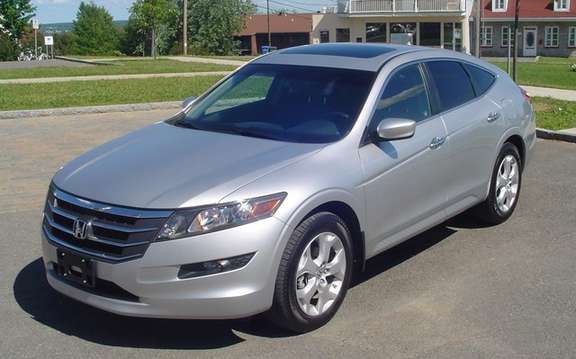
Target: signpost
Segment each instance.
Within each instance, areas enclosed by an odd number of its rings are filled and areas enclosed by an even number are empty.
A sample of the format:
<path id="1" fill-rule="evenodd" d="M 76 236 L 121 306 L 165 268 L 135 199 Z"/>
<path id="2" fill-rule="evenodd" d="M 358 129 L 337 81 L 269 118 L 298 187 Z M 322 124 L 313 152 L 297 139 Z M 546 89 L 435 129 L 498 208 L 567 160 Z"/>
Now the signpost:
<path id="1" fill-rule="evenodd" d="M 34 48 L 35 52 L 35 58 L 38 59 L 38 49 L 37 36 L 37 32 L 39 28 L 39 22 L 37 18 L 33 18 L 32 21 L 32 26 L 34 30 L 34 36 L 35 42 L 34 40 L 35 46 Z"/>
<path id="2" fill-rule="evenodd" d="M 45 36 L 44 39 L 44 43 L 46 47 L 46 52 L 49 57 L 49 58 L 53 58 L 54 53 L 53 48 L 54 43 L 53 38 L 53 36 Z M 51 57 L 50 55 L 49 46 L 51 50 Z"/>

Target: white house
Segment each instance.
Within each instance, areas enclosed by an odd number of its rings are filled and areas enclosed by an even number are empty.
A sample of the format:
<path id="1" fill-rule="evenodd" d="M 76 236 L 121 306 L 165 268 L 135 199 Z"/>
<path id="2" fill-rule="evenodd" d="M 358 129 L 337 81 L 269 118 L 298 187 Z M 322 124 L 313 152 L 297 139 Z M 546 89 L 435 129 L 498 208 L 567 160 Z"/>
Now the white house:
<path id="1" fill-rule="evenodd" d="M 386 42 L 427 46 L 442 48 L 465 52 L 470 52 L 470 24 L 469 19 L 472 8 L 473 0 L 338 0 L 338 5 L 333 8 L 325 9 L 322 13 L 313 15 L 312 38 L 312 43 L 333 42 Z"/>

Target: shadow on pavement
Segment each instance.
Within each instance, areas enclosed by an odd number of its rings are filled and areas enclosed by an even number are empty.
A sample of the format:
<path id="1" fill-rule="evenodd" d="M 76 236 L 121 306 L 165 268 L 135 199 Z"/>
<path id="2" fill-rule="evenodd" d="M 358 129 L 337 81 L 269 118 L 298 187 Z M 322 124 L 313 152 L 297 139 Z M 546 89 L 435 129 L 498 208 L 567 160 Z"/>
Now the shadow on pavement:
<path id="1" fill-rule="evenodd" d="M 38 258 L 20 271 L 14 283 L 14 296 L 19 306 L 37 321 L 67 335 L 75 336 L 88 341 L 104 345 L 140 348 L 171 349 L 209 349 L 227 347 L 241 342 L 245 340 L 235 334 L 234 330 L 250 334 L 267 337 L 279 337 L 291 335 L 273 327 L 260 318 L 240 320 L 210 321 L 155 319 L 125 317 L 99 310 L 61 295 L 50 287 L 46 279 L 42 259 Z"/>
<path id="2" fill-rule="evenodd" d="M 231 346 L 244 341 L 235 331 L 268 338 L 292 336 L 291 333 L 278 329 L 259 317 L 250 319 L 211 321 L 152 319 L 125 317 L 99 310 L 61 295 L 51 288 L 47 282 L 42 259 L 38 258 L 20 271 L 14 283 L 14 293 L 16 301 L 22 309 L 31 315 L 33 319 L 65 334 L 104 345 L 140 348 L 173 349 L 210 349 Z M 458 223 L 463 220 L 457 219 L 431 229 L 370 259 L 367 263 L 366 271 L 356 276 L 352 286 L 359 285 L 441 242 L 457 231 L 446 226 L 459 228 Z M 464 220 L 462 227 L 467 229 L 469 221 Z"/>

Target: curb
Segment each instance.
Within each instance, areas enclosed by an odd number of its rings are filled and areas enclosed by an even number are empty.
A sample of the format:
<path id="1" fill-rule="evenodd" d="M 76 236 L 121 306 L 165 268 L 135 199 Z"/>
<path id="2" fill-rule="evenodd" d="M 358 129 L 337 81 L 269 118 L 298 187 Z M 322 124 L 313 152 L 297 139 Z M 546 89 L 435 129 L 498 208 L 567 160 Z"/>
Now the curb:
<path id="1" fill-rule="evenodd" d="M 54 56 L 55 59 L 58 59 L 66 61 L 81 63 L 85 64 L 96 65 L 112 65 L 108 62 L 102 62 L 92 61 L 75 58 L 68 57 L 62 56 Z"/>
<path id="2" fill-rule="evenodd" d="M 538 138 L 553 140 L 563 141 L 565 142 L 576 143 L 576 135 L 569 134 L 545 129 L 537 128 L 536 130 L 536 134 Z"/>
<path id="3" fill-rule="evenodd" d="M 57 108 L 33 110 L 9 111 L 0 111 L 0 120 L 27 118 L 36 117 L 59 116 L 82 114 L 100 113 L 119 112 L 145 111 L 149 110 L 170 109 L 178 109 L 182 106 L 182 101 L 171 101 L 169 102 L 161 102 L 134 104 L 110 105 L 101 106 L 79 107 Z"/>

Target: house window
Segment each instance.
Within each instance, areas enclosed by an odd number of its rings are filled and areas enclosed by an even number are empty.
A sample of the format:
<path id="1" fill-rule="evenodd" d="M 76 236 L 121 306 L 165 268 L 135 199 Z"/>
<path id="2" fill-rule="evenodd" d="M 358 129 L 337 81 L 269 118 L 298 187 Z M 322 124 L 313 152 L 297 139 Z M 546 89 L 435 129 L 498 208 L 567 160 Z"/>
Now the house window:
<path id="1" fill-rule="evenodd" d="M 571 26 L 570 28 L 569 26 L 568 44 L 569 47 L 576 47 L 576 26 Z"/>
<path id="2" fill-rule="evenodd" d="M 441 47 L 441 23 L 429 23 L 421 22 L 420 25 L 420 45 L 422 46 Z"/>
<path id="3" fill-rule="evenodd" d="M 507 0 L 492 0 L 492 11 L 497 12 L 502 12 L 506 11 L 507 7 Z"/>
<path id="4" fill-rule="evenodd" d="M 569 11 L 570 7 L 570 0 L 554 0 L 554 11 Z"/>
<path id="5" fill-rule="evenodd" d="M 387 42 L 387 34 L 386 23 L 366 23 L 366 42 L 371 43 L 383 43 Z"/>
<path id="6" fill-rule="evenodd" d="M 557 26 L 546 26 L 545 29 L 545 47 L 558 47 L 559 45 L 559 27 Z"/>
<path id="7" fill-rule="evenodd" d="M 489 47 L 493 46 L 493 27 L 491 26 L 483 26 L 481 29 L 481 36 L 480 38 L 481 42 L 481 46 L 485 47 Z"/>
<path id="8" fill-rule="evenodd" d="M 326 43 L 330 41 L 329 38 L 329 31 L 325 30 L 324 31 L 320 31 L 320 42 L 322 43 Z"/>
<path id="9" fill-rule="evenodd" d="M 514 39 L 512 35 L 512 30 L 510 26 L 503 26 L 501 29 L 501 47 L 504 47 L 513 46 L 514 42 Z"/>
<path id="10" fill-rule="evenodd" d="M 336 31 L 336 42 L 350 42 L 350 29 L 348 28 L 337 28 Z"/>

